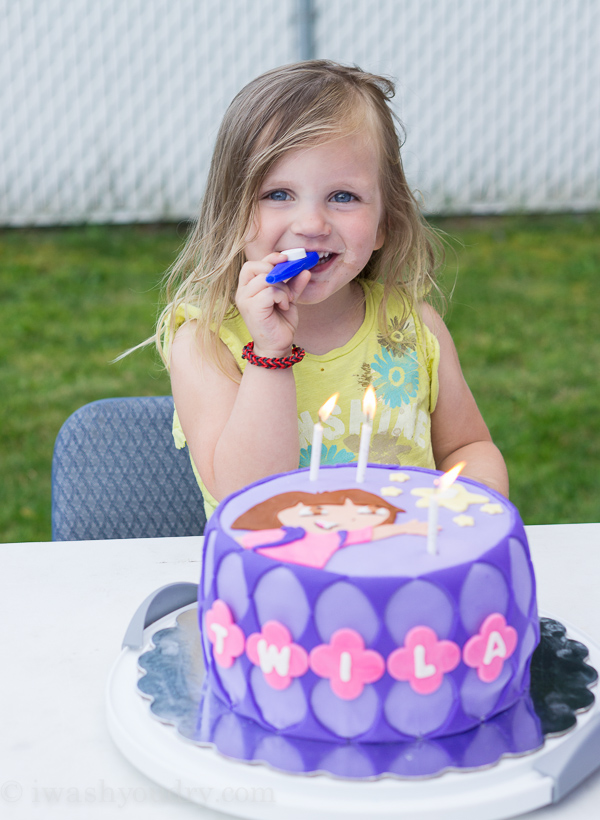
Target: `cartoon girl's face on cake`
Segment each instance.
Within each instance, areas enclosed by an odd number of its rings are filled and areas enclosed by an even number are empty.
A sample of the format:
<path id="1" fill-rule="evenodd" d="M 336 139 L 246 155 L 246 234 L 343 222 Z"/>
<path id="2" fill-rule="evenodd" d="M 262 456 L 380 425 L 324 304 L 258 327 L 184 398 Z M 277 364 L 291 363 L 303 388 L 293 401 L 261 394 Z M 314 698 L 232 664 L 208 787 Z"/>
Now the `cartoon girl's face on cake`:
<path id="1" fill-rule="evenodd" d="M 310 506 L 300 503 L 282 510 L 277 514 L 282 526 L 293 527 L 301 527 L 307 532 L 321 534 L 329 532 L 358 530 L 368 527 L 375 527 L 385 522 L 389 515 L 389 510 L 384 507 L 379 508 L 372 505 L 357 505 L 351 499 L 346 499 L 343 504 L 326 504 Z"/>

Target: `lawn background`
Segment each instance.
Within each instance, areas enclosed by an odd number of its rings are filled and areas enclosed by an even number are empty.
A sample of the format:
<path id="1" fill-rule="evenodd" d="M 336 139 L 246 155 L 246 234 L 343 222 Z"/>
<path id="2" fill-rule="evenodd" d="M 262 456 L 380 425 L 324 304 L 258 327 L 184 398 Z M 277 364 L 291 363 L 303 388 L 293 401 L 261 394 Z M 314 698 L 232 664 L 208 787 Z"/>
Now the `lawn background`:
<path id="1" fill-rule="evenodd" d="M 600 454 L 600 346 L 598 338 L 600 251 L 600 214 L 581 215 L 523 216 L 437 220 L 435 224 L 451 237 L 443 288 L 454 291 L 446 319 L 454 337 L 466 376 L 495 439 L 506 457 L 511 480 L 511 497 L 520 509 L 526 524 L 600 521 L 598 506 Z M 50 540 L 51 466 L 53 443 L 63 421 L 84 403 L 107 397 L 168 394 L 170 382 L 151 347 L 112 365 L 112 358 L 151 334 L 158 307 L 162 274 L 174 258 L 185 237 L 186 225 L 156 226 L 86 226 L 77 228 L 5 230 L 0 232 L 0 542 Z"/>

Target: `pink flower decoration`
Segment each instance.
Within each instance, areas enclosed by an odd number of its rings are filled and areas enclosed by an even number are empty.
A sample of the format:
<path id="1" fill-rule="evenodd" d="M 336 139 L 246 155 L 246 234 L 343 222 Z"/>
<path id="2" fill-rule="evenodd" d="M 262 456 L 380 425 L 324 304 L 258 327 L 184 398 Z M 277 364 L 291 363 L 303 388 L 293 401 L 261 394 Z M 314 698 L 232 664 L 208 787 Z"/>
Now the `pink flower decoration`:
<path id="1" fill-rule="evenodd" d="M 308 655 L 302 647 L 292 642 L 291 634 L 285 626 L 277 621 L 269 621 L 264 624 L 260 633 L 254 633 L 248 637 L 246 644 L 246 653 L 252 663 L 260 667 L 268 684 L 277 690 L 283 690 L 289 686 L 293 678 L 303 675 L 308 669 Z"/>
<path id="2" fill-rule="evenodd" d="M 235 659 L 244 652 L 245 637 L 241 628 L 234 623 L 231 611 L 224 601 L 217 599 L 205 616 L 206 635 L 213 646 L 213 655 L 217 663 L 221 666 L 227 668 L 231 667 Z"/>
<path id="3" fill-rule="evenodd" d="M 365 684 L 374 682 L 381 678 L 385 671 L 385 661 L 379 653 L 373 650 L 366 650 L 362 636 L 353 629 L 343 628 L 333 633 L 329 644 L 321 644 L 312 650 L 309 657 L 310 668 L 319 676 L 329 679 L 332 691 L 340 698 L 346 700 L 353 700 L 361 694 Z"/>
<path id="4" fill-rule="evenodd" d="M 389 655 L 387 665 L 390 675 L 397 680 L 409 682 L 412 689 L 419 694 L 425 695 L 433 693 L 441 686 L 444 674 L 455 669 L 460 661 L 460 649 L 456 643 L 448 640 L 438 640 L 436 633 L 431 628 L 424 626 L 417 626 L 410 630 L 406 635 L 404 647 L 397 649 Z"/>
<path id="5" fill-rule="evenodd" d="M 479 679 L 485 683 L 489 683 L 497 679 L 501 673 L 504 663 L 513 653 L 517 644 L 517 631 L 511 626 L 507 626 L 504 616 L 498 612 L 487 617 L 481 627 L 479 634 L 470 638 L 465 645 L 463 651 L 463 660 L 468 667 L 476 668 Z"/>

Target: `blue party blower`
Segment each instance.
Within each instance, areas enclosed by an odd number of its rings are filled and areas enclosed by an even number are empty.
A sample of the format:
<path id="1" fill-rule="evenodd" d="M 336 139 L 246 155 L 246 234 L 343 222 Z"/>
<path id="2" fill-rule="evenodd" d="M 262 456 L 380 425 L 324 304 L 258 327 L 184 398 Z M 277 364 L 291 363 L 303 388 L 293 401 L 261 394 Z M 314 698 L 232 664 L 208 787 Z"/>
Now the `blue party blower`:
<path id="1" fill-rule="evenodd" d="M 319 260 L 319 254 L 316 252 L 310 252 L 306 253 L 303 249 L 295 249 L 283 252 L 293 256 L 288 261 L 275 265 L 270 274 L 267 275 L 266 280 L 267 284 L 272 284 L 287 280 L 295 276 L 305 269 L 309 269 L 315 266 Z M 304 254 L 300 257 L 300 253 Z"/>

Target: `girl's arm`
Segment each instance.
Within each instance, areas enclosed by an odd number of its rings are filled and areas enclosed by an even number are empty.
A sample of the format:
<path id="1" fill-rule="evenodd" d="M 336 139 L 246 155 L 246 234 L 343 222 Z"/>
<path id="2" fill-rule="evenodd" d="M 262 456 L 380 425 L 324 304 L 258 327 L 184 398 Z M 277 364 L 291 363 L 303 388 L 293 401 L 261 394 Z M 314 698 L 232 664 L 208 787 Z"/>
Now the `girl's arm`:
<path id="1" fill-rule="evenodd" d="M 177 331 L 171 351 L 170 373 L 174 401 L 192 458 L 209 492 L 218 500 L 252 482 L 274 473 L 296 469 L 299 461 L 299 444 L 295 382 L 292 369 L 272 370 L 248 364 L 239 383 L 234 382 L 212 362 L 197 340 L 195 321 L 189 321 Z M 238 306 L 255 341 L 255 353 L 260 356 L 279 357 L 289 354 L 297 323 L 294 301 L 310 278 L 308 272 L 299 275 L 289 284 L 266 289 L 262 282 L 275 263 L 286 260 L 281 254 L 272 254 L 261 262 L 247 263 L 242 270 L 238 292 Z M 221 341 L 217 340 L 224 357 L 233 360 L 230 352 Z"/>
<path id="2" fill-rule="evenodd" d="M 475 479 L 508 497 L 509 488 L 508 475 L 504 459 L 494 443 L 463 375 L 455 346 L 451 336 L 440 316 L 431 306 L 424 304 L 422 310 L 424 322 L 438 339 L 440 347 L 439 380 L 439 394 L 437 404 L 431 418 L 431 429 L 433 452 L 438 469 L 446 471 L 460 461 L 467 461 L 462 475 Z"/>

